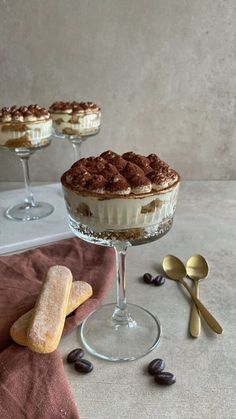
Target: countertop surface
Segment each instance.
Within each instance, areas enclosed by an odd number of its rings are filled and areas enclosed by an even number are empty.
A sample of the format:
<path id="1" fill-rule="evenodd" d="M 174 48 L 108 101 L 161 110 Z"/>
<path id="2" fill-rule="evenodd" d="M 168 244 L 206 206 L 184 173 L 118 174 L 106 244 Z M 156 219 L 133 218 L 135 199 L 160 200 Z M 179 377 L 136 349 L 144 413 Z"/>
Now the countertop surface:
<path id="1" fill-rule="evenodd" d="M 164 419 L 232 419 L 236 417 L 236 281 L 235 277 L 236 259 L 235 247 L 236 243 L 236 181 L 186 181 L 181 184 L 174 224 L 170 232 L 160 240 L 152 243 L 128 249 L 127 256 L 127 300 L 146 308 L 159 318 L 162 326 L 162 334 L 159 346 L 146 356 L 139 360 L 126 363 L 113 363 L 100 360 L 87 353 L 85 357 L 94 363 L 94 371 L 86 375 L 81 375 L 65 362 L 66 355 L 73 349 L 80 346 L 79 328 L 63 338 L 59 347 L 64 361 L 65 369 L 77 403 L 81 419 L 134 419 L 139 418 Z M 190 336 L 188 330 L 191 304 L 189 297 L 179 284 L 167 279 L 163 286 L 156 287 L 143 283 L 140 279 L 144 272 L 162 273 L 161 264 L 163 257 L 167 254 L 174 254 L 185 262 L 194 253 L 200 253 L 207 258 L 210 269 L 209 276 L 200 283 L 200 298 L 224 328 L 223 335 L 215 335 L 202 319 L 202 331 L 200 337 L 195 339 Z M 165 359 L 166 370 L 175 373 L 177 380 L 171 387 L 159 387 L 146 372 L 148 363 L 155 358 Z M 115 301 L 115 282 L 114 288 L 105 302 Z M 13 185 L 2 184 L 0 190 L 12 189 Z M 45 230 L 49 228 L 45 218 Z"/>

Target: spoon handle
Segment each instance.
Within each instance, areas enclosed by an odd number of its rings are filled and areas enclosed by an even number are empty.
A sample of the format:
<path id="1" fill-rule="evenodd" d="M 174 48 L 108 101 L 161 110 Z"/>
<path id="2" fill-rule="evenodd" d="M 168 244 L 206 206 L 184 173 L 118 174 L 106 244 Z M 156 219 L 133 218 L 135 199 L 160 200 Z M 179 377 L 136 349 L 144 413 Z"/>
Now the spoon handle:
<path id="1" fill-rule="evenodd" d="M 191 296 L 195 304 L 201 313 L 205 320 L 211 328 L 214 331 L 219 334 L 221 334 L 223 331 L 222 327 L 220 325 L 216 320 L 201 302 L 198 298 L 197 299 L 191 289 L 184 280 L 181 280 L 180 283 L 184 286 Z"/>
<path id="2" fill-rule="evenodd" d="M 199 312 L 194 302 L 193 302 L 191 311 L 190 324 L 190 333 L 193 337 L 197 337 L 200 335 L 201 331 L 201 320 Z M 194 293 L 196 298 L 199 299 L 199 282 L 200 281 L 196 280 L 194 282 Z"/>

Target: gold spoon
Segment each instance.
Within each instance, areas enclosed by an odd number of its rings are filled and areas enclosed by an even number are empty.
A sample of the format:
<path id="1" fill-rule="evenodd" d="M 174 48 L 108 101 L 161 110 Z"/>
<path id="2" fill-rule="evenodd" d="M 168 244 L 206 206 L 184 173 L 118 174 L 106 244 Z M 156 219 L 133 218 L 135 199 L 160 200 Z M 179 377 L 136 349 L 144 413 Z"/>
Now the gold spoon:
<path id="1" fill-rule="evenodd" d="M 169 278 L 177 281 L 184 286 L 191 296 L 195 304 L 201 313 L 205 320 L 214 332 L 221 334 L 223 330 L 222 328 L 216 320 L 210 313 L 198 298 L 197 299 L 188 284 L 184 280 L 186 274 L 186 270 L 184 264 L 176 257 L 172 255 L 168 255 L 164 257 L 162 265 L 164 270 L 166 274 Z"/>
<path id="2" fill-rule="evenodd" d="M 209 269 L 207 262 L 203 256 L 197 254 L 190 257 L 187 262 L 186 266 L 186 270 L 188 277 L 194 281 L 194 292 L 195 296 L 199 299 L 200 294 L 199 289 L 199 280 L 207 277 Z M 200 317 L 199 312 L 195 304 L 193 302 L 192 307 L 190 321 L 190 334 L 194 337 L 199 337 L 201 330 L 201 321 Z"/>

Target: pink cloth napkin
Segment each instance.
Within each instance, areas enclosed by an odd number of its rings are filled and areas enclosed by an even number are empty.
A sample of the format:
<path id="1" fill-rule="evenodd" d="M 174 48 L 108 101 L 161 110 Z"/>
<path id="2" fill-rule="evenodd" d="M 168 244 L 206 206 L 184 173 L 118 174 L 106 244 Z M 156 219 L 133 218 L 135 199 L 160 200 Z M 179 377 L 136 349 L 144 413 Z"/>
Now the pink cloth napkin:
<path id="1" fill-rule="evenodd" d="M 83 280 L 90 283 L 93 289 L 93 296 L 65 320 L 64 334 L 70 331 L 82 322 L 85 317 L 100 305 L 113 283 L 115 272 L 115 257 L 113 249 L 97 245 L 90 244 L 77 238 L 73 238 L 58 243 L 12 256 L 4 256 L 0 258 L 0 393 L 0 419 L 7 419 L 78 419 L 79 415 L 64 370 L 60 352 L 57 350 L 50 354 L 37 354 L 26 348 L 13 343 L 9 334 L 10 327 L 17 318 L 33 307 L 41 286 L 42 281 L 49 267 L 57 264 L 64 265 L 71 269 L 74 280 Z"/>

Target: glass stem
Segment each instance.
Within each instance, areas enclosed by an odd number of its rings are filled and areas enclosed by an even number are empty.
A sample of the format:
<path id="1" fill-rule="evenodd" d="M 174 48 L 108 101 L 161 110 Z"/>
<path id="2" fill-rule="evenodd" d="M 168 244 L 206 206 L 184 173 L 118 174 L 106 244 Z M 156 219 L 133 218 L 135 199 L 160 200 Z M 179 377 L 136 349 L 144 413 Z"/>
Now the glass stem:
<path id="1" fill-rule="evenodd" d="M 117 294 L 116 305 L 112 317 L 113 321 L 118 325 L 125 325 L 129 327 L 134 327 L 136 323 L 132 318 L 128 310 L 126 300 L 126 280 L 125 276 L 126 270 L 126 255 L 127 245 L 122 245 L 120 246 L 115 246 L 116 256 L 117 276 L 116 281 L 117 279 Z"/>
<path id="2" fill-rule="evenodd" d="M 117 275 L 117 291 L 116 306 L 121 310 L 125 310 L 127 305 L 126 302 L 126 280 L 125 276 L 126 270 L 126 252 L 127 248 L 125 246 L 123 249 L 119 249 L 115 248 L 116 252 Z"/>
<path id="3" fill-rule="evenodd" d="M 73 149 L 74 149 L 74 153 L 75 161 L 79 160 L 81 157 L 81 141 L 80 139 L 76 139 L 72 141 Z"/>
<path id="4" fill-rule="evenodd" d="M 20 160 L 22 164 L 24 176 L 25 189 L 26 193 L 25 201 L 30 207 L 34 207 L 35 206 L 35 202 L 33 194 L 30 187 L 29 167 L 28 160 L 29 162 L 30 153 L 28 154 L 20 157 Z"/>

